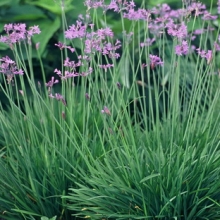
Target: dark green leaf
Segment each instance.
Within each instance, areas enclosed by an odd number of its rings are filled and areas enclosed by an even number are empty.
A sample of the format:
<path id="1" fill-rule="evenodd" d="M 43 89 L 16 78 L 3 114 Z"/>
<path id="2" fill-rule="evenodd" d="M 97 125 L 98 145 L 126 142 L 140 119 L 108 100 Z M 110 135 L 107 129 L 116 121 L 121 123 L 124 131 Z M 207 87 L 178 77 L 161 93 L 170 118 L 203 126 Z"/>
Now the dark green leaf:
<path id="1" fill-rule="evenodd" d="M 41 10 L 34 6 L 30 5 L 16 5 L 12 4 L 14 5 L 7 11 L 7 15 L 5 19 L 7 19 L 15 21 L 28 20 L 26 21 L 39 19 L 43 18 L 47 18 L 46 17 L 42 10 Z"/>
<path id="2" fill-rule="evenodd" d="M 13 3 L 14 4 L 18 3 L 20 1 L 18 0 L 1 0 L 0 2 L 0 6 L 9 5 Z"/>

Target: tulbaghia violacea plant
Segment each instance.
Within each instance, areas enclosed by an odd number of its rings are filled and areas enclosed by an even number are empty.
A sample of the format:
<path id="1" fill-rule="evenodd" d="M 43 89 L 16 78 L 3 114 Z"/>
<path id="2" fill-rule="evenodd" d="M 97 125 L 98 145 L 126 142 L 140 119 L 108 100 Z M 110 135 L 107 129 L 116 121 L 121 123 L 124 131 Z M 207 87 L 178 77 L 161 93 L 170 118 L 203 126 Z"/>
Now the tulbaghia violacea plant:
<path id="1" fill-rule="evenodd" d="M 76 21 L 65 28 L 63 42 L 59 41 L 54 46 L 61 55 L 61 62 L 51 72 L 54 76 L 45 77 L 44 83 L 37 86 L 30 79 L 27 91 L 22 79 L 12 88 L 12 92 L 7 98 L 14 94 L 13 88 L 17 88 L 19 93 L 10 103 L 14 111 L 0 111 L 0 142 L 4 148 L 0 150 L 0 219 L 32 219 L 46 216 L 65 220 L 73 218 L 110 219 L 220 219 L 219 144 L 220 122 L 219 107 L 219 83 L 218 68 L 216 58 L 220 50 L 219 37 L 212 38 L 216 33 L 216 26 L 213 22 L 217 15 L 211 14 L 203 3 L 192 0 L 183 0 L 184 6 L 180 9 L 174 9 L 167 4 L 144 8 L 145 4 L 138 8 L 136 2 L 131 0 L 85 0 L 86 11 L 83 15 L 79 15 Z M 27 29 L 26 24 L 9 24 L 4 27 L 7 35 L 1 36 L 0 41 L 9 44 L 16 56 L 16 62 L 7 57 L 0 58 L 0 73 L 7 77 L 8 83 L 12 82 L 15 76 L 25 74 L 21 79 L 28 78 L 29 70 L 34 73 L 30 60 L 27 67 L 21 60 L 24 56 L 17 56 L 17 47 L 23 46 L 31 51 L 31 39 L 34 34 L 41 34 L 37 25 Z M 112 15 L 123 20 L 107 23 Z M 26 98 L 31 87 L 31 99 Z M 103 15 L 99 16 L 98 10 L 103 10 Z M 201 27 L 193 26 L 202 23 Z"/>

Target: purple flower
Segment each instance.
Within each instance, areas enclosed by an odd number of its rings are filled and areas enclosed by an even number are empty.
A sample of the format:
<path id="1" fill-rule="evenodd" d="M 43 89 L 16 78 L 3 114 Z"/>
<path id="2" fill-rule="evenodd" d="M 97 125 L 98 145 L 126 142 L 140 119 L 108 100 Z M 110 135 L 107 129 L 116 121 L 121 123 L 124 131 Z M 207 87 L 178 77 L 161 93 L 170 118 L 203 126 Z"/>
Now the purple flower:
<path id="1" fill-rule="evenodd" d="M 187 11 L 190 13 L 195 15 L 196 16 L 200 16 L 198 15 L 204 14 L 205 10 L 206 10 L 206 6 L 204 4 L 197 2 L 199 3 L 193 2 L 192 4 L 187 7 Z"/>
<path id="2" fill-rule="evenodd" d="M 128 19 L 131 20 L 143 20 L 148 21 L 150 17 L 151 13 L 144 9 L 139 9 L 136 11 L 132 8 L 131 8 L 126 12 L 128 13 L 124 13 L 123 16 L 123 17 Z"/>
<path id="3" fill-rule="evenodd" d="M 111 113 L 109 109 L 108 109 L 105 105 L 103 110 L 101 110 L 101 113 L 109 115 L 111 115 Z"/>
<path id="4" fill-rule="evenodd" d="M 144 63 L 142 63 L 141 67 L 142 65 L 142 69 L 143 68 L 147 67 L 148 65 Z"/>
<path id="5" fill-rule="evenodd" d="M 74 71 L 72 67 L 72 71 L 65 71 L 64 74 L 64 76 L 61 71 L 57 69 L 54 70 L 55 74 L 56 72 L 58 76 L 63 80 L 70 78 L 78 77 L 79 76 L 83 76 L 83 77 L 87 76 L 93 72 L 93 70 L 90 66 L 86 72 L 83 72 L 79 73 Z"/>
<path id="6" fill-rule="evenodd" d="M 72 46 L 67 46 L 61 42 L 59 42 L 56 44 L 54 45 L 60 48 L 60 50 L 61 50 L 65 48 L 69 49 L 72 53 L 75 51 L 75 48 L 70 47 Z"/>
<path id="7" fill-rule="evenodd" d="M 0 67 L 0 73 L 6 74 L 8 83 L 14 82 L 13 81 L 14 74 L 15 75 L 23 75 L 23 70 L 19 69 L 18 68 L 15 62 L 12 60 L 7 56 L 3 57 L 2 56 L 2 59 L 0 59 L 1 62 Z"/>
<path id="8" fill-rule="evenodd" d="M 62 101 L 62 103 L 66 106 L 67 105 L 66 101 L 62 95 L 58 93 L 55 93 L 55 96 L 52 95 L 52 93 L 50 94 L 49 95 L 50 98 L 54 98 L 58 100 L 58 101 Z"/>
<path id="9" fill-rule="evenodd" d="M 75 72 L 65 71 L 64 75 L 62 74 L 60 70 L 56 69 L 55 68 L 54 72 L 57 73 L 58 76 L 63 80 L 68 78 L 77 77 L 79 76 L 79 73 Z"/>
<path id="10" fill-rule="evenodd" d="M 119 12 L 120 10 L 119 6 L 116 2 L 116 0 L 111 0 L 110 4 L 107 6 L 107 9 L 110 10 L 114 10 L 114 12 Z"/>
<path id="11" fill-rule="evenodd" d="M 159 15 L 160 17 L 165 15 L 169 13 L 171 10 L 170 6 L 167 4 L 163 4 L 161 5 L 157 5 L 157 6 L 152 8 L 151 11 L 151 13 L 155 15 Z"/>
<path id="12" fill-rule="evenodd" d="M 155 36 L 159 36 L 164 33 L 164 28 L 165 24 L 164 21 L 160 22 L 159 22 L 156 20 L 151 20 L 153 21 L 149 22 L 148 28 L 149 28 L 150 33 L 154 35 Z"/>
<path id="13" fill-rule="evenodd" d="M 94 0 L 96 1 L 92 0 L 86 0 L 84 4 L 85 4 L 85 7 L 86 5 L 88 9 L 95 8 L 104 7 L 104 0 L 98 0 L 100 1 Z"/>
<path id="14" fill-rule="evenodd" d="M 5 43 L 10 45 L 24 40 L 27 39 L 28 39 L 28 43 L 30 42 L 30 38 L 35 34 L 40 34 L 41 31 L 40 31 L 39 27 L 35 25 L 35 26 L 30 27 L 29 30 L 26 30 L 26 24 L 6 24 L 4 27 L 5 32 L 6 30 L 7 36 L 1 36 L 0 41 L 1 42 Z"/>
<path id="15" fill-rule="evenodd" d="M 187 27 L 183 22 L 180 24 L 174 24 L 174 21 L 172 20 L 166 25 L 167 29 L 167 33 L 172 36 L 176 37 L 180 39 L 188 37 L 187 36 Z"/>
<path id="16" fill-rule="evenodd" d="M 202 18 L 204 20 L 216 20 L 218 16 L 216 15 L 212 15 L 207 11 L 205 11 Z"/>
<path id="17" fill-rule="evenodd" d="M 35 25 L 35 26 L 30 27 L 28 31 L 27 32 L 27 36 L 30 37 L 31 37 L 35 34 L 40 34 L 41 32 L 38 26 L 39 25 Z"/>
<path id="18" fill-rule="evenodd" d="M 148 38 L 144 41 L 146 42 L 141 42 L 140 45 L 140 47 L 148 46 L 152 45 L 155 40 L 155 38 L 149 39 L 151 38 Z"/>
<path id="19" fill-rule="evenodd" d="M 181 21 L 182 17 L 187 17 L 188 13 L 187 15 L 187 10 L 185 9 L 178 9 L 176 10 L 172 10 L 167 14 L 165 14 L 165 16 L 175 18 L 179 18 Z"/>
<path id="20" fill-rule="evenodd" d="M 153 69 L 158 65 L 162 66 L 164 63 L 165 62 L 161 61 L 161 58 L 155 55 L 151 55 L 150 53 L 149 57 L 150 59 L 150 63 L 151 69 Z"/>
<path id="21" fill-rule="evenodd" d="M 76 64 L 75 61 L 69 61 L 71 60 L 67 57 L 64 61 L 64 64 L 63 65 L 67 67 L 71 67 L 70 68 L 75 70 L 76 67 L 80 67 L 82 65 L 82 61 L 80 59 Z"/>
<path id="22" fill-rule="evenodd" d="M 51 80 L 47 83 L 45 84 L 47 88 L 48 87 L 53 87 L 53 85 L 58 83 L 60 81 L 58 80 L 54 80 L 54 77 L 51 77 Z"/>
<path id="23" fill-rule="evenodd" d="M 108 55 L 109 58 L 118 58 L 120 55 L 114 52 L 121 47 L 121 43 L 118 39 L 114 45 L 106 40 L 106 38 L 110 37 L 111 38 L 113 37 L 113 33 L 111 29 L 110 28 L 106 28 L 104 29 L 100 29 L 95 32 L 91 32 L 93 33 L 91 35 L 87 35 L 87 39 L 85 41 L 85 47 L 84 52 L 87 54 L 94 54 L 97 52 L 101 53 L 103 55 Z"/>
<path id="24" fill-rule="evenodd" d="M 23 70 L 17 68 L 16 63 L 7 56 L 4 57 L 3 56 L 1 60 L 0 58 L 1 63 L 0 68 L 1 68 L 0 72 L 4 73 L 2 74 L 10 75 L 14 75 L 18 74 L 23 75 Z"/>
<path id="25" fill-rule="evenodd" d="M 70 26 L 68 30 L 66 31 L 65 32 L 65 36 L 67 39 L 82 38 L 86 36 L 86 25 L 83 25 L 82 22 L 77 20 L 76 23 L 78 24 L 74 25 L 74 24 Z"/>
<path id="26" fill-rule="evenodd" d="M 53 71 L 60 77 L 62 77 L 62 72 L 60 70 L 56 69 Z"/>
<path id="27" fill-rule="evenodd" d="M 204 50 L 200 50 L 202 49 L 198 48 L 196 49 L 200 57 L 205 58 L 206 59 L 208 64 L 211 62 L 212 58 L 212 50 L 208 50 L 207 52 Z"/>
<path id="28" fill-rule="evenodd" d="M 182 45 L 177 45 L 175 49 L 175 52 L 176 54 L 181 56 L 182 55 L 186 55 L 188 53 L 189 49 L 189 47 L 187 41 L 183 40 L 181 44 Z"/>
<path id="29" fill-rule="evenodd" d="M 118 59 L 116 58 L 120 57 L 120 55 L 114 52 L 117 50 L 117 49 L 121 47 L 120 41 L 118 39 L 116 43 L 114 44 L 116 45 L 112 45 L 109 41 L 109 43 L 105 42 L 104 43 L 102 47 L 100 52 L 104 55 L 108 55 L 109 58 L 114 58 Z"/>
<path id="30" fill-rule="evenodd" d="M 220 51 L 220 45 L 216 42 L 214 42 L 214 46 L 216 51 Z"/>
<path id="31" fill-rule="evenodd" d="M 205 31 L 205 29 L 196 29 L 193 33 L 193 34 L 198 35 L 200 35 L 204 33 Z"/>
<path id="32" fill-rule="evenodd" d="M 79 73 L 75 72 L 73 72 L 65 71 L 65 75 L 61 77 L 63 78 L 62 79 L 72 78 L 80 76 L 79 75 Z"/>
<path id="33" fill-rule="evenodd" d="M 101 39 L 105 39 L 105 37 L 110 37 L 111 39 L 114 35 L 111 29 L 107 27 L 108 28 L 102 29 L 102 28 L 97 30 L 96 35 L 97 33 L 97 36 Z"/>
<path id="34" fill-rule="evenodd" d="M 99 67 L 105 70 L 105 73 L 109 67 L 110 68 L 114 66 L 114 64 L 105 64 L 107 65 L 103 64 L 105 65 L 99 65 Z"/>

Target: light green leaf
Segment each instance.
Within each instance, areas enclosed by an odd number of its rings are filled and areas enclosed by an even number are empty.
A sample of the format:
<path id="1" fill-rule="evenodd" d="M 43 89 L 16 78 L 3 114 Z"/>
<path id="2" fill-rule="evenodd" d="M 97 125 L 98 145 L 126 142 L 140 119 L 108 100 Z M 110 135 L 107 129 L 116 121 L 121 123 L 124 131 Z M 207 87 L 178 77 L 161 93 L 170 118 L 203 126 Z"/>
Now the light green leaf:
<path id="1" fill-rule="evenodd" d="M 130 70 L 129 65 L 129 61 L 127 57 L 123 57 L 123 59 L 120 64 L 120 69 L 121 79 L 122 85 L 126 87 L 126 88 L 130 88 L 129 76 Z"/>
<path id="2" fill-rule="evenodd" d="M 150 175 L 144 178 L 139 182 L 142 183 L 146 181 L 155 177 L 160 176 L 160 174 L 154 174 Z"/>
<path id="3" fill-rule="evenodd" d="M 41 216 L 41 220 L 56 220 L 57 216 L 55 216 L 51 218 L 45 217 L 46 216 L 42 217 Z"/>
<path id="4" fill-rule="evenodd" d="M 4 50 L 9 49 L 9 46 L 7 44 L 0 42 L 0 50 Z"/>
<path id="5" fill-rule="evenodd" d="M 161 84 L 162 86 L 166 86 L 164 85 L 168 82 L 169 74 L 168 72 L 163 78 Z"/>

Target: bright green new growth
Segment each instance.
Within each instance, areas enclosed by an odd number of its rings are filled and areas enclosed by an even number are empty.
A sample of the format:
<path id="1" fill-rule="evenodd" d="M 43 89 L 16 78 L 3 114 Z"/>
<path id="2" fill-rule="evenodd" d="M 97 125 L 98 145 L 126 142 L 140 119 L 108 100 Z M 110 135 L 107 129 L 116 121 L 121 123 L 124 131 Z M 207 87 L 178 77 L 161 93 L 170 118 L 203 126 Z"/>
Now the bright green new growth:
<path id="1" fill-rule="evenodd" d="M 149 37 L 147 24 L 142 21 L 132 21 L 127 33 L 134 32 L 130 42 L 123 37 L 121 60 L 113 61 L 114 67 L 104 71 L 98 66 L 109 61 L 107 57 L 98 56 L 91 60 L 94 69 L 92 74 L 76 79 L 74 87 L 71 78 L 63 81 L 61 94 L 65 96 L 66 107 L 62 102 L 49 98 L 44 86 L 39 87 L 34 81 L 34 72 L 31 59 L 29 63 L 30 69 L 26 67 L 21 53 L 17 50 L 15 56 L 18 65 L 25 70 L 30 87 L 26 89 L 23 76 L 15 77 L 14 87 L 6 82 L 1 88 L 9 99 L 9 106 L 7 110 L 0 108 L 0 216 L 4 219 L 57 219 L 73 219 L 77 218 L 108 219 L 220 219 L 220 184 L 219 177 L 220 171 L 219 136 L 220 132 L 219 121 L 219 77 L 213 74 L 216 68 L 215 56 L 210 65 L 204 60 L 191 54 L 184 56 L 176 56 L 173 51 L 177 42 L 172 41 L 173 45 L 168 45 L 171 41 L 163 34 L 160 42 L 156 42 L 157 54 L 164 62 L 163 66 L 142 68 L 142 60 L 147 61 L 154 48 L 136 46 Z M 101 24 L 106 27 L 107 18 L 104 14 L 100 20 L 96 11 L 91 15 L 98 28 Z M 214 41 L 207 31 L 201 44 L 206 45 L 208 40 Z M 63 57 L 67 57 L 67 50 L 61 51 Z M 26 98 L 26 93 L 31 93 L 31 101 Z M 63 13 L 63 25 L 65 30 L 65 18 Z M 125 23 L 122 17 L 122 26 L 124 31 Z M 86 92 L 90 97 L 89 101 L 85 96 Z M 18 92 L 20 88 L 23 92 L 23 96 Z M 27 48 L 30 54 L 32 48 Z M 80 72 L 84 71 L 82 66 Z"/>

